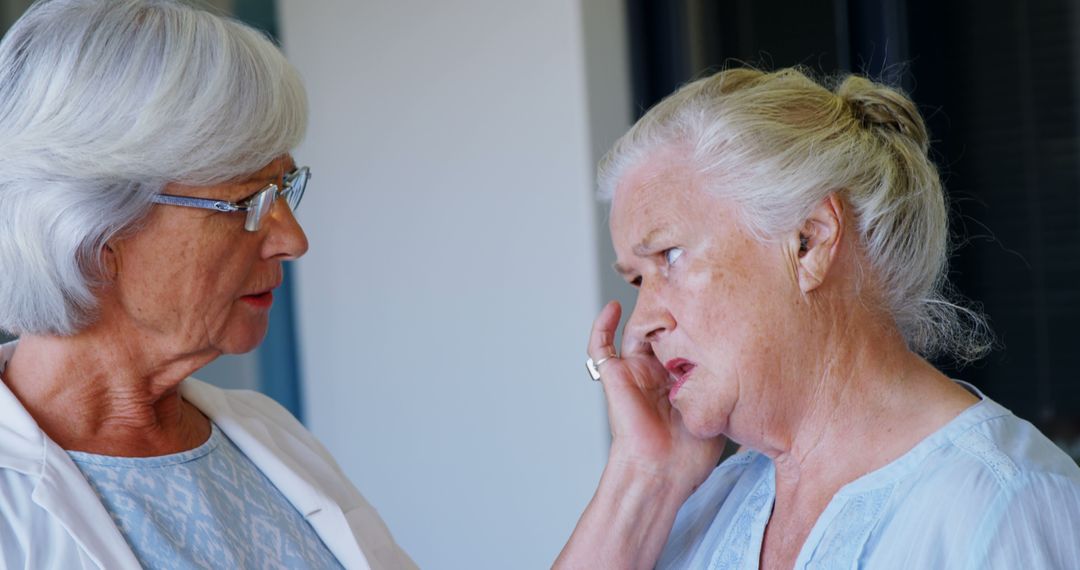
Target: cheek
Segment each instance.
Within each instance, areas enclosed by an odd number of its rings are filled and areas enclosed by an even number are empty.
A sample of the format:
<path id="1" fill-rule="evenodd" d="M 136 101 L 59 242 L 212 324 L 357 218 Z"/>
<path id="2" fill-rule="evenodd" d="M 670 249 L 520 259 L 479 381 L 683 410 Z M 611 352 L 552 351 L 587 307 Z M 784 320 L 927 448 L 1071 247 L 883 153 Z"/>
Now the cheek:
<path id="1" fill-rule="evenodd" d="M 688 273 L 679 296 L 686 301 L 682 309 L 683 317 L 682 322 L 704 347 L 720 348 L 728 345 L 740 343 L 768 332 L 768 324 L 762 313 L 767 308 L 767 298 L 760 295 L 761 286 L 748 272 L 736 265 L 709 263 Z"/>
<path id="2" fill-rule="evenodd" d="M 192 303 L 199 307 L 195 309 L 207 323 L 217 323 L 223 326 L 229 321 L 233 321 L 235 317 L 249 316 L 250 310 L 240 298 L 249 284 L 251 271 L 251 265 L 242 259 L 232 259 L 209 268 L 207 273 L 200 275 L 191 293 Z"/>
<path id="3" fill-rule="evenodd" d="M 122 281 L 126 301 L 142 315 L 165 312 L 173 316 L 167 317 L 181 322 L 212 323 L 224 320 L 233 310 L 233 305 L 245 284 L 251 269 L 250 260 L 228 255 L 213 256 L 207 249 L 197 247 L 179 248 L 160 254 L 135 260 Z"/>
<path id="4" fill-rule="evenodd" d="M 680 322 L 685 335 L 692 344 L 709 376 L 711 402 L 701 402 L 709 416 L 726 418 L 733 399 L 748 391 L 753 391 L 774 375 L 780 356 L 779 341 L 785 322 L 783 304 L 787 294 L 774 277 L 759 264 L 740 260 L 728 265 L 713 263 L 692 274 L 686 281 L 681 298 L 687 301 L 681 309 L 683 316 Z M 705 417 L 700 428 L 706 431 L 712 429 L 709 417 Z"/>

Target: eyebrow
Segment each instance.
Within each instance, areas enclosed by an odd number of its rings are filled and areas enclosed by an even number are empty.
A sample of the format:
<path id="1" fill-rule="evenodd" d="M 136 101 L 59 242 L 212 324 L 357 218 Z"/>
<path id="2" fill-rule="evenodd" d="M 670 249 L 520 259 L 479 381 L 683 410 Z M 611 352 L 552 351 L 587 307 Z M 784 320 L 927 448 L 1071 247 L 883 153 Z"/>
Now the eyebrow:
<path id="1" fill-rule="evenodd" d="M 632 251 L 636 256 L 643 257 L 650 255 L 654 251 L 655 247 L 654 243 L 664 236 L 668 232 L 664 229 L 658 228 L 654 228 L 648 232 L 644 238 L 637 244 L 632 247 Z M 635 273 L 632 269 L 625 267 L 616 261 L 612 266 L 615 271 L 621 275 L 625 276 Z"/>

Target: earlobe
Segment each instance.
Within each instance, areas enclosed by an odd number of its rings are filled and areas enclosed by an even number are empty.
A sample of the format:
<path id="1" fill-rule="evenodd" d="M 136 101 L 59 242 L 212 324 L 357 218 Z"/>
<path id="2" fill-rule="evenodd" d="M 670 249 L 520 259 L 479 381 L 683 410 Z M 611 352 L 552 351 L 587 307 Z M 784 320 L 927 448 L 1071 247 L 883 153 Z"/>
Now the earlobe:
<path id="1" fill-rule="evenodd" d="M 796 261 L 799 286 L 804 294 L 815 290 L 824 283 L 837 256 L 845 224 L 845 204 L 836 193 L 831 193 L 811 213 L 798 232 L 798 253 Z"/>

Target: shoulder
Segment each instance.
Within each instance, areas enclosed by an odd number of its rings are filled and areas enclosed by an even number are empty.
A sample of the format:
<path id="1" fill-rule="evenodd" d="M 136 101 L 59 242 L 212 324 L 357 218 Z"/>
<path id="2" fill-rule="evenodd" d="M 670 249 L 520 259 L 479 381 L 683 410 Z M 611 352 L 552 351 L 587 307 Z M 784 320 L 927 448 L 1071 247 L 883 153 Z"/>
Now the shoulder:
<path id="1" fill-rule="evenodd" d="M 7 387 L 0 380 L 0 568 L 24 568 L 32 560 L 38 560 L 38 567 L 75 568 L 82 567 L 82 549 L 61 521 L 40 504 L 41 495 L 37 493 L 44 476 L 48 442 L 45 435 Z M 14 349 L 14 343 L 0 345 L 0 368 Z M 77 495 L 78 490 L 61 485 L 65 498 L 79 500 L 86 497 Z M 50 545 L 46 552 L 39 548 L 41 544 Z"/>
<path id="2" fill-rule="evenodd" d="M 19 536 L 25 533 L 25 528 L 34 517 L 38 509 L 32 498 L 36 482 L 36 478 L 30 476 L 11 469 L 0 469 L 0 551 L 6 551 L 17 546 L 14 542 Z M 0 556 L 0 561 L 5 560 Z"/>
<path id="3" fill-rule="evenodd" d="M 894 511 L 887 518 L 887 526 L 905 528 L 905 545 L 923 551 L 938 551 L 957 564 L 983 568 L 1038 567 L 1066 567 L 1068 561 L 1080 560 L 1080 544 L 1075 538 L 1080 535 L 1080 467 L 1030 424 L 1006 411 L 948 435 L 948 441 L 926 457 L 918 468 L 899 482 L 893 492 Z"/>
<path id="4" fill-rule="evenodd" d="M 4 532 L 4 525 L 23 518 L 26 513 L 33 512 L 32 494 L 43 473 L 45 458 L 45 435 L 6 386 L 0 381 L 0 533 Z M 11 344 L 0 346 L 1 351 Z"/>
<path id="5" fill-rule="evenodd" d="M 1064 494 L 1080 490 L 1080 466 L 1030 423 L 1004 410 L 1004 412 L 951 433 L 945 443 L 926 457 L 915 473 L 914 481 L 928 489 L 941 488 L 956 499 L 967 498 L 982 503 L 995 497 L 1021 494 L 1034 487 L 1059 488 Z"/>
<path id="6" fill-rule="evenodd" d="M 1066 567 L 1080 559 L 1080 467 L 1032 425 L 1010 413 L 992 420 L 957 437 L 954 441 L 959 448 L 976 459 L 993 480 L 977 497 L 980 502 L 975 508 L 982 513 L 970 536 L 970 559 L 979 567 Z"/>
<path id="7" fill-rule="evenodd" d="M 33 497 L 39 477 L 10 469 L 0 469 L 0 568 L 27 568 L 32 561 L 37 560 L 37 567 L 60 568 L 83 568 L 84 555 L 82 548 L 63 523 L 38 504 Z M 40 548 L 43 544 L 50 546 L 45 552 Z"/>
<path id="8" fill-rule="evenodd" d="M 951 443 L 968 455 L 980 465 L 991 472 L 1003 486 L 1009 486 L 1011 481 L 1026 474 L 1041 474 L 1062 476 L 1067 479 L 1080 480 L 1080 470 L 1075 462 L 1028 421 L 1007 412 L 989 419 L 954 435 L 950 439 Z"/>
<path id="9" fill-rule="evenodd" d="M 1000 493 L 1010 493 L 1036 479 L 1056 480 L 1067 486 L 1080 484 L 1080 469 L 1074 461 L 1029 422 L 1020 418 L 983 395 L 983 401 L 964 412 L 949 424 L 923 442 L 904 458 L 898 460 L 896 468 L 889 471 L 892 477 L 899 477 L 901 486 L 913 486 L 913 490 L 942 488 L 957 498 L 971 495 L 980 499 Z"/>

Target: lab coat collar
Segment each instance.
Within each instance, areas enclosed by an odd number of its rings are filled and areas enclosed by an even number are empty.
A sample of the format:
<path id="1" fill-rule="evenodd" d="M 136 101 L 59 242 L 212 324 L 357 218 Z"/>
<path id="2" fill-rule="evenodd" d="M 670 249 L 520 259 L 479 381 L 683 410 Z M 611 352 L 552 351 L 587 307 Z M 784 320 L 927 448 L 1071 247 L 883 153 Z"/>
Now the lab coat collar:
<path id="1" fill-rule="evenodd" d="M 189 378 L 181 386 L 181 395 L 210 418 L 258 467 L 309 522 L 326 545 L 345 568 L 367 570 L 371 567 L 359 546 L 340 505 L 352 506 L 360 497 L 330 497 L 320 491 L 313 465 L 325 464 L 307 445 L 287 430 L 267 421 L 266 414 L 237 400 L 230 401 L 223 390 Z M 6 385 L 0 380 L 0 469 L 11 469 L 36 479 L 32 499 L 65 527 L 98 567 L 111 569 L 140 568 L 136 557 L 95 492 L 66 452 L 46 435 Z M 16 342 L 0 345 L 0 375 L 14 352 Z M 307 455 L 314 460 L 306 463 L 299 459 Z"/>
<path id="2" fill-rule="evenodd" d="M 317 472 L 318 467 L 326 464 L 307 444 L 275 422 L 267 421 L 266 413 L 247 401 L 226 397 L 226 391 L 189 377 L 181 386 L 181 395 L 211 419 L 256 466 L 265 474 L 291 503 L 308 521 L 329 549 L 346 568 L 368 570 L 370 566 L 348 523 L 342 507 L 355 507 L 356 500 L 363 501 L 359 496 L 329 496 L 319 488 L 333 488 L 319 484 L 319 476 L 329 474 Z M 311 456 L 312 461 L 301 461 L 305 455 Z M 290 416 L 289 421 L 297 421 Z"/>
<path id="3" fill-rule="evenodd" d="M 87 556 L 100 568 L 135 569 L 141 568 L 136 558 L 109 514 L 85 478 L 64 450 L 48 438 L 6 385 L 0 380 L 0 469 L 10 469 L 36 479 L 31 499 L 60 522 L 80 545 Z M 14 351 L 14 342 L 0 346 L 0 374 Z"/>

